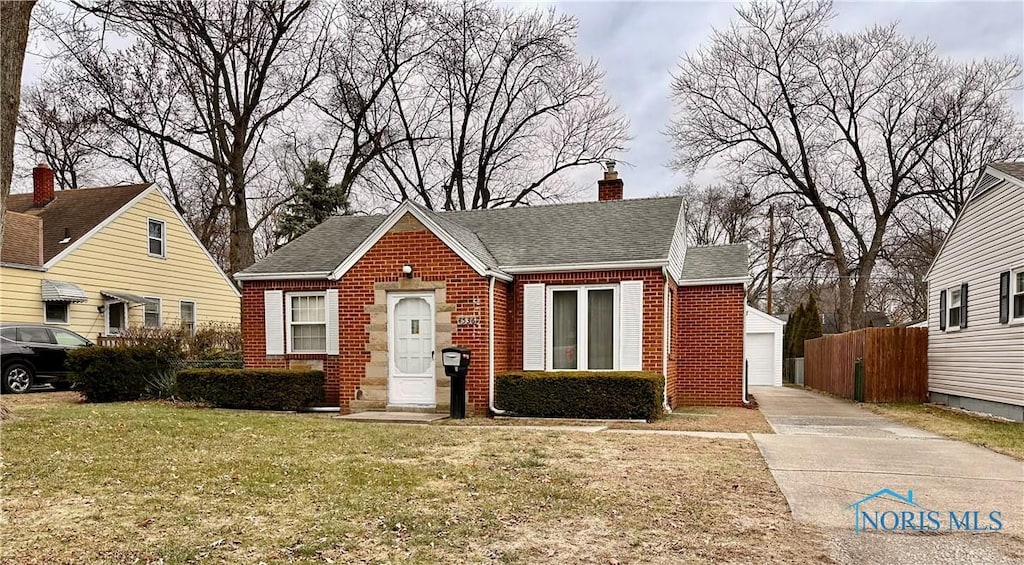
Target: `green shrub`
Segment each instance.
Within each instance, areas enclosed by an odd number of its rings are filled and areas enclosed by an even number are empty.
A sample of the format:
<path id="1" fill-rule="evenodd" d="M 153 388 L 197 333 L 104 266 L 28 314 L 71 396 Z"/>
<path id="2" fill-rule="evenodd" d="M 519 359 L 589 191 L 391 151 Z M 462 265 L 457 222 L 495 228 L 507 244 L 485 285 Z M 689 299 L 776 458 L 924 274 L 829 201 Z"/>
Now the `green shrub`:
<path id="1" fill-rule="evenodd" d="M 653 420 L 662 414 L 664 381 L 661 375 L 645 372 L 515 372 L 496 376 L 496 393 L 498 407 L 514 414 L 524 416 L 592 419 L 638 419 Z"/>
<path id="2" fill-rule="evenodd" d="M 294 410 L 317 404 L 323 400 L 324 386 L 324 373 L 320 371 L 310 371 L 267 369 L 186 369 L 177 374 L 176 395 L 183 400 L 205 402 L 218 407 L 273 410 Z"/>
<path id="3" fill-rule="evenodd" d="M 69 352 L 67 363 L 71 380 L 77 384 L 77 388 L 87 402 L 132 401 L 160 392 L 150 390 L 152 383 L 158 383 L 166 380 L 166 375 L 172 371 L 173 357 L 158 347 L 140 345 L 108 347 L 97 346 L 75 349 Z"/>

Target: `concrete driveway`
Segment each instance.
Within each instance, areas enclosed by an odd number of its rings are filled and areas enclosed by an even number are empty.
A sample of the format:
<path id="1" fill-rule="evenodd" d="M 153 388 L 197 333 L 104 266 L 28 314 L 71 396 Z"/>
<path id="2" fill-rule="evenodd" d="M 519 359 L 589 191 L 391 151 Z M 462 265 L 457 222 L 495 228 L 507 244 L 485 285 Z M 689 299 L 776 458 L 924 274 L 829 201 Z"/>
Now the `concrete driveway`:
<path id="1" fill-rule="evenodd" d="M 754 438 L 797 521 L 813 524 L 826 531 L 833 559 L 841 563 L 1024 563 L 1024 462 L 982 448 L 903 425 L 860 408 L 854 404 L 796 388 L 754 387 L 751 391 L 776 435 L 754 434 Z M 924 519 L 920 512 L 935 510 L 941 525 L 939 531 L 900 533 L 878 531 L 867 526 L 858 534 L 855 530 L 855 511 L 850 505 L 885 488 L 912 500 L 911 504 L 887 495 L 864 503 L 862 510 L 874 517 L 889 511 L 910 513 L 908 525 Z M 990 526 L 989 512 L 1000 511 L 1001 531 L 980 533 L 949 532 L 949 511 L 962 513 L 977 510 L 981 526 Z"/>

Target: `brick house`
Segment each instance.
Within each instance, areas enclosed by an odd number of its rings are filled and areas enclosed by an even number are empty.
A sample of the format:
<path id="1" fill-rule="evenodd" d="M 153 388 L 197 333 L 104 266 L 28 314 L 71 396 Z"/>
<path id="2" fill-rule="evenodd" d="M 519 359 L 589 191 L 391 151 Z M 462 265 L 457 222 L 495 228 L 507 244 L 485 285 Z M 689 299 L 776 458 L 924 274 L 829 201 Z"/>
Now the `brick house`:
<path id="1" fill-rule="evenodd" d="M 508 370 L 644 370 L 666 375 L 666 404 L 736 406 L 746 401 L 743 377 L 744 306 L 747 271 L 747 245 L 687 247 L 682 197 L 622 199 L 623 183 L 612 169 L 599 184 L 599 201 L 526 207 L 437 213 L 407 200 L 388 215 L 334 217 L 236 276 L 241 283 L 245 366 L 253 367 L 292 367 L 310 365 L 325 370 L 327 402 L 345 412 L 390 409 L 447 411 L 450 391 L 440 360 L 439 349 L 452 344 L 472 349 L 473 359 L 467 378 L 468 407 L 477 413 L 501 411 L 501 399 L 493 396 L 493 376 Z"/>

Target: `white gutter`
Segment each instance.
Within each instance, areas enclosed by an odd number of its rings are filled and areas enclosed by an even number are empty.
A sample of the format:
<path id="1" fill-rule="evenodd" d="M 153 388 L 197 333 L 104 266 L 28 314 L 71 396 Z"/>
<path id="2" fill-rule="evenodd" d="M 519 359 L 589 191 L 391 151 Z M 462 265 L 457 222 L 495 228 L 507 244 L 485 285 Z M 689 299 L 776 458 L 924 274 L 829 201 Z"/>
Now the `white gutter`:
<path id="1" fill-rule="evenodd" d="M 495 405 L 495 382 L 494 359 L 494 291 L 496 278 L 493 275 L 490 277 L 488 302 L 489 306 L 488 312 L 489 328 L 488 342 L 489 356 L 489 392 L 488 408 L 494 414 L 500 415 L 505 414 L 505 411 L 497 409 Z"/>
<path id="2" fill-rule="evenodd" d="M 325 272 L 302 272 L 280 273 L 237 273 L 233 275 L 234 279 L 241 281 L 278 280 L 298 280 L 321 279 L 327 279 L 332 272 L 329 271 Z"/>
<path id="3" fill-rule="evenodd" d="M 586 263 L 572 264 L 500 266 L 500 270 L 505 273 L 516 274 L 585 271 L 664 268 L 667 264 L 667 260 L 640 260 L 638 261 L 623 261 L 599 263 Z"/>
<path id="4" fill-rule="evenodd" d="M 749 283 L 749 277 L 730 277 L 728 278 L 693 279 L 684 279 L 678 282 L 678 286 L 702 286 L 726 284 L 743 284 L 745 285 Z"/>

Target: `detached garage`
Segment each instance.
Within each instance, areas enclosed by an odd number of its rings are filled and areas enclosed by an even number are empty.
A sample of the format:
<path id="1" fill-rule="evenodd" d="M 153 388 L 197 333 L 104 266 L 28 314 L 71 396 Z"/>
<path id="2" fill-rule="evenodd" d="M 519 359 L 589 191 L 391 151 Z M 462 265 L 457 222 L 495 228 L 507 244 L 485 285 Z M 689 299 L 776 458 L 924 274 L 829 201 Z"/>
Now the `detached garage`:
<path id="1" fill-rule="evenodd" d="M 746 310 L 745 351 L 748 370 L 748 386 L 782 386 L 782 364 L 783 330 L 785 322 L 747 305 Z"/>

